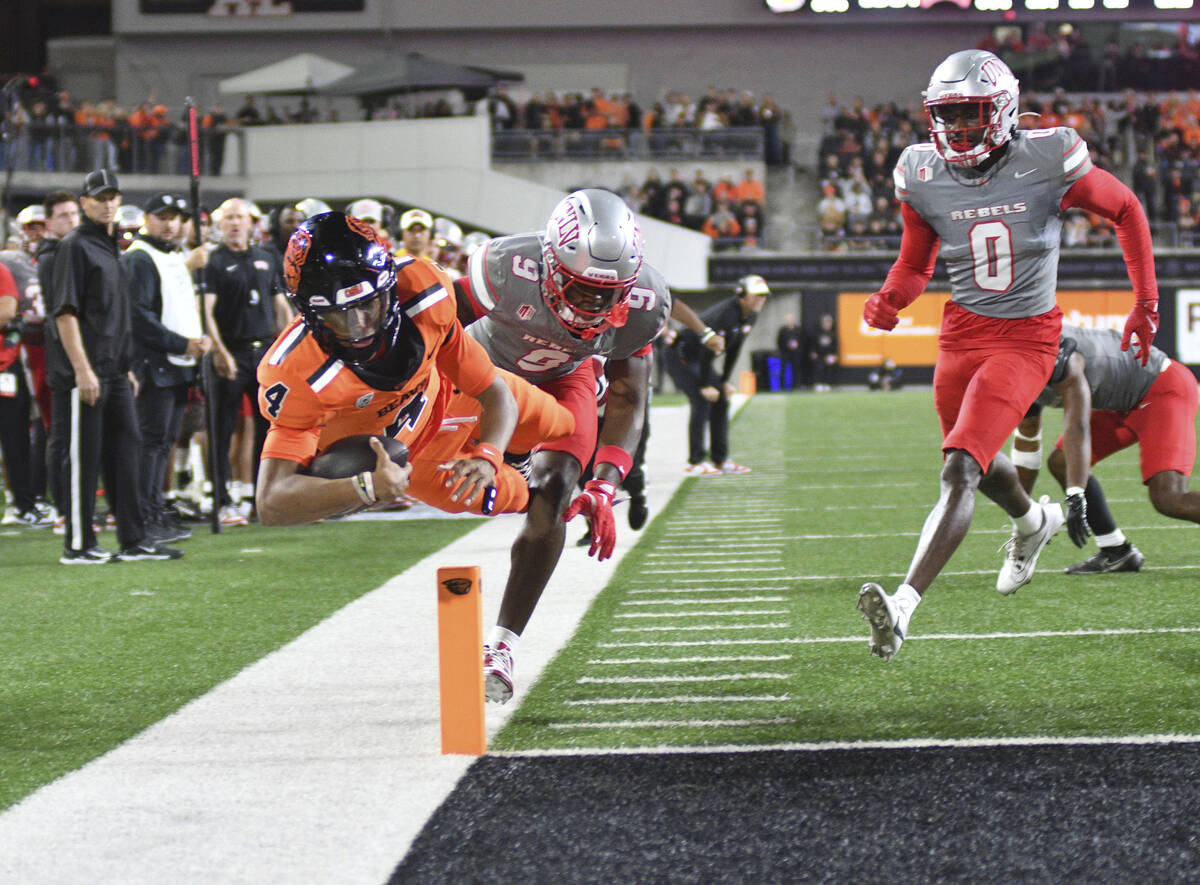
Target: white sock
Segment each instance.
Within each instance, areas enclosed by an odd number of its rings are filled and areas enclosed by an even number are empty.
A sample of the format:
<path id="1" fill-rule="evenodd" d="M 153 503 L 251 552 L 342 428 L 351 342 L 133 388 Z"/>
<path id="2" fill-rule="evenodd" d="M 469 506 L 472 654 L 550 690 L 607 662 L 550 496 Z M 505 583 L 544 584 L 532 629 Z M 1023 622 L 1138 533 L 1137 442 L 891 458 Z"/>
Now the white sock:
<path id="1" fill-rule="evenodd" d="M 906 633 L 908 624 L 915 609 L 921 600 L 921 595 L 910 585 L 905 583 L 900 585 L 893 597 L 893 601 L 898 605 L 899 617 L 897 626 L 901 633 Z"/>
<path id="2" fill-rule="evenodd" d="M 1096 540 L 1099 547 L 1114 547 L 1123 545 L 1128 541 L 1121 530 L 1118 528 L 1111 533 L 1103 535 L 1097 535 Z"/>
<path id="3" fill-rule="evenodd" d="M 1036 502 L 1032 502 L 1029 509 L 1023 516 L 1012 519 L 1015 525 L 1020 534 L 1025 535 L 1031 534 L 1041 528 L 1045 516 L 1042 507 Z"/>
<path id="4" fill-rule="evenodd" d="M 504 643 L 510 651 L 514 652 L 521 636 L 496 624 L 491 632 L 488 644 L 494 649 L 500 642 Z"/>

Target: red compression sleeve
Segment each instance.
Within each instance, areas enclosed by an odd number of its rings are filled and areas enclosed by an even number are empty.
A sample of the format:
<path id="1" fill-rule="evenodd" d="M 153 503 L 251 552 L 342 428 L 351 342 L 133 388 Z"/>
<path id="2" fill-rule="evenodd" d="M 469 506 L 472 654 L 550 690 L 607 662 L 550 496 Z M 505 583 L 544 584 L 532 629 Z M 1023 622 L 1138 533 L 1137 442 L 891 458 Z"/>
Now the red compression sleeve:
<path id="1" fill-rule="evenodd" d="M 881 290 L 888 303 L 898 310 L 908 306 L 923 292 L 933 273 L 939 244 L 938 233 L 907 203 L 901 203 L 903 227 L 899 256 L 889 271 Z"/>
<path id="2" fill-rule="evenodd" d="M 1071 187 L 1063 197 L 1061 208 L 1077 207 L 1102 216 L 1114 222 L 1117 237 L 1138 302 L 1157 303 L 1158 295 L 1150 229 L 1144 210 L 1134 193 L 1118 179 L 1107 171 L 1094 167 Z"/>

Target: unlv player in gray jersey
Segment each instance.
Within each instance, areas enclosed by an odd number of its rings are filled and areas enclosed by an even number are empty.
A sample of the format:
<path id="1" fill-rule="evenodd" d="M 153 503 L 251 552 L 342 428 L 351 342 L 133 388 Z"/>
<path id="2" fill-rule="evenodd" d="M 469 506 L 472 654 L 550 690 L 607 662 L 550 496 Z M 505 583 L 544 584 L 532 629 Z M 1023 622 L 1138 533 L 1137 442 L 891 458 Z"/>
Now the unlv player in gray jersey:
<path id="1" fill-rule="evenodd" d="M 997 591 L 1009 595 L 1031 580 L 1039 553 L 1065 522 L 1061 506 L 1046 498 L 1035 504 L 1018 481 L 1014 465 L 1000 450 L 1049 379 L 1057 356 L 1062 316 L 1054 297 L 1063 212 L 1076 206 L 1113 220 L 1137 300 L 1124 329 L 1122 349 L 1137 338 L 1139 360 L 1145 365 L 1157 326 L 1157 291 L 1149 226 L 1136 196 L 1112 175 L 1092 165 L 1084 141 L 1070 128 L 1018 131 L 1019 84 L 1007 66 L 990 51 L 970 50 L 953 53 L 934 70 L 924 98 L 933 142 L 908 147 L 898 161 L 893 180 L 905 223 L 899 255 L 882 288 L 866 301 L 864 320 L 884 332 L 896 328 L 899 312 L 922 293 L 932 274 L 939 244 L 949 272 L 952 294 L 942 319 L 933 393 L 942 431 L 944 461 L 939 502 L 927 518 L 904 582 L 891 596 L 875 581 L 862 585 L 857 606 L 871 625 L 870 652 L 889 661 L 898 651 L 917 603 L 961 542 L 971 524 L 976 489 L 998 503 L 1015 522 L 1006 557 L 997 581 Z"/>
<path id="2" fill-rule="evenodd" d="M 1012 455 L 1023 485 L 1031 490 L 1040 466 L 1041 410 L 1045 406 L 1063 408 L 1063 432 L 1046 464 L 1055 478 L 1066 490 L 1068 507 L 1079 523 L 1071 537 L 1081 546 L 1089 530 L 1095 534 L 1100 549 L 1093 556 L 1064 570 L 1069 574 L 1094 574 L 1140 570 L 1145 557 L 1126 539 L 1110 513 L 1102 488 L 1087 468 L 1136 442 L 1139 447 L 1142 479 L 1154 508 L 1165 516 L 1200 523 L 1200 492 L 1187 489 L 1196 453 L 1195 420 L 1200 402 L 1200 391 L 1192 371 L 1153 346 L 1146 366 L 1121 349 L 1119 333 L 1110 329 L 1086 329 L 1064 324 L 1058 358 L 1050 381 L 1021 424 Z"/>
<path id="3" fill-rule="evenodd" d="M 530 501 L 525 524 L 512 549 L 510 570 L 496 626 L 484 650 L 485 689 L 489 700 L 506 703 L 513 694 L 513 653 L 521 635 L 560 557 L 565 539 L 565 522 L 581 512 L 591 524 L 590 554 L 601 560 L 611 556 L 617 537 L 612 507 L 615 490 L 630 469 L 642 430 L 649 387 L 652 342 L 664 326 L 673 307 L 670 292 L 661 274 L 643 262 L 643 243 L 634 215 L 619 197 L 608 191 L 587 188 L 568 195 L 554 208 L 544 234 L 531 233 L 494 239 L 473 252 L 466 276 L 456 282 L 460 316 L 470 335 L 483 344 L 494 363 L 549 392 L 575 415 L 576 431 L 566 439 L 544 444 L 534 451 L 529 479 Z M 604 372 L 608 382 L 605 423 L 598 439 L 594 355 L 606 356 Z M 573 501 L 570 495 L 594 451 L 594 477 Z"/>

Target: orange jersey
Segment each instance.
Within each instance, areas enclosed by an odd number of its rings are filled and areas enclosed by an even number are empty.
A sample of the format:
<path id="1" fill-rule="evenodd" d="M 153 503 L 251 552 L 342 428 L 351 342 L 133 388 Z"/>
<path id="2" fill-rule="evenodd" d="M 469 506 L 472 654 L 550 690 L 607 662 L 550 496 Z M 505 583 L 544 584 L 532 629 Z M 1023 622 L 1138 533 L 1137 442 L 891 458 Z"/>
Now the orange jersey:
<path id="1" fill-rule="evenodd" d="M 297 316 L 277 339 L 258 366 L 259 408 L 271 424 L 261 456 L 308 464 L 317 452 L 334 440 L 359 433 L 385 433 L 404 442 L 415 456 L 437 432 L 454 387 L 473 397 L 485 390 L 497 375 L 482 346 L 466 335 L 457 319 L 452 283 L 443 271 L 429 263 L 408 257 L 397 262 L 397 293 L 403 312 L 402 323 L 413 323 L 420 332 L 425 350 L 419 367 L 400 390 L 379 390 L 367 384 L 342 363 L 322 350 Z"/>
<path id="2" fill-rule="evenodd" d="M 344 364 L 321 350 L 298 316 L 277 339 L 258 366 L 259 408 L 271 423 L 261 456 L 309 464 L 318 452 L 342 437 L 363 433 L 386 434 L 407 444 L 413 469 L 407 494 L 448 512 L 464 512 L 463 504 L 451 500 L 440 463 L 468 457 L 477 440 L 481 406 L 475 398 L 490 386 L 498 374 L 505 380 L 518 406 L 518 423 L 508 448 L 522 454 L 543 441 L 562 438 L 574 432 L 574 416 L 550 396 L 522 379 L 494 368 L 481 344 L 466 334 L 458 320 L 452 286 L 444 271 L 430 262 L 409 257 L 397 261 L 397 292 L 403 311 L 402 322 L 415 324 L 424 342 L 424 356 L 418 369 L 400 390 L 380 390 L 365 383 Z M 505 463 L 497 470 L 494 512 L 520 512 L 528 505 L 528 488 L 521 474 Z"/>

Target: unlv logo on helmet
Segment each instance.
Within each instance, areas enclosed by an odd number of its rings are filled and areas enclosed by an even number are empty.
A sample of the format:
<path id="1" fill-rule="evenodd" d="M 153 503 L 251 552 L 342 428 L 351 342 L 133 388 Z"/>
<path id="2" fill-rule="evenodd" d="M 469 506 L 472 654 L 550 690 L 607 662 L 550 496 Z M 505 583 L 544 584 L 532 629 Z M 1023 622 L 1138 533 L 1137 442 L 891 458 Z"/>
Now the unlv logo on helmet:
<path id="1" fill-rule="evenodd" d="M 981 78 L 994 85 L 998 84 L 1004 74 L 1008 73 L 1007 69 L 999 59 L 989 59 L 984 61 L 980 68 L 980 72 Z"/>
<path id="2" fill-rule="evenodd" d="M 579 239 L 580 223 L 578 215 L 573 205 L 568 205 L 565 211 L 561 212 L 557 221 L 557 245 L 564 248 L 568 248 L 574 245 Z"/>
<path id="3" fill-rule="evenodd" d="M 289 240 L 284 259 L 284 269 L 285 285 L 290 292 L 297 292 L 302 268 L 311 246 L 311 235 L 307 230 L 300 228 L 295 231 Z"/>

